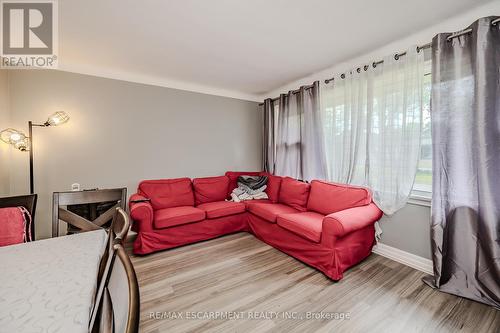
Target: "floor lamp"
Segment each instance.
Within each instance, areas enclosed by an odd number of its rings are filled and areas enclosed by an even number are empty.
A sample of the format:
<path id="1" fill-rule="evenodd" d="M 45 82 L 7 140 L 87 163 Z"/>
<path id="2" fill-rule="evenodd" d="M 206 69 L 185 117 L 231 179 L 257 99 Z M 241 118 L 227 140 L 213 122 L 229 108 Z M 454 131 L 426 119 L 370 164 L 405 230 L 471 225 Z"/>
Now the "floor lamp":
<path id="1" fill-rule="evenodd" d="M 65 123 L 69 120 L 69 116 L 63 111 L 58 111 L 48 117 L 47 121 L 41 124 L 37 124 L 30 121 L 28 123 L 29 133 L 27 137 L 23 132 L 16 130 L 12 128 L 8 128 L 0 132 L 0 139 L 6 143 L 13 145 L 17 149 L 21 151 L 29 151 L 30 180 L 30 193 L 34 194 L 33 148 L 33 135 L 32 131 L 33 127 L 44 127 L 57 126 Z"/>

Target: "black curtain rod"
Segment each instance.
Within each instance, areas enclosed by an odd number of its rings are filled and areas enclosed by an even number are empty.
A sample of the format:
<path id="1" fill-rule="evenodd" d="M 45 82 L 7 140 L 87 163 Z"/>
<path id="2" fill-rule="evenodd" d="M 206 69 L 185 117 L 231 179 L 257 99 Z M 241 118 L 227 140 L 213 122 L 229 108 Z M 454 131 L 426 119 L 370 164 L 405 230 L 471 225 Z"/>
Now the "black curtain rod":
<path id="1" fill-rule="evenodd" d="M 451 41 L 453 39 L 472 32 L 473 30 L 471 28 L 455 33 L 454 33 L 447 37 L 447 41 Z M 424 49 L 431 48 L 433 44 L 428 43 L 418 46 L 417 47 L 417 53 Z M 394 54 L 395 59 L 398 60 L 402 56 L 406 55 L 406 52 Z M 492 26 L 496 26 L 500 21 L 500 17 L 490 22 Z M 375 67 L 380 64 L 384 63 L 383 59 L 372 63 L 372 66 Z M 334 77 L 324 80 L 325 84 L 327 84 L 335 79 Z M 301 90 L 299 89 L 291 91 L 291 93 L 296 94 Z M 365 71 L 369 69 L 369 65 L 362 66 Z M 279 100 L 280 96 L 272 99 L 273 102 Z M 310 89 L 313 85 L 304 86 L 305 89 Z M 345 72 L 340 76 L 343 80 L 345 77 Z M 358 73 L 361 71 L 361 67 L 359 67 L 356 69 Z M 259 103 L 259 105 L 263 105 L 265 103 Z"/>
<path id="2" fill-rule="evenodd" d="M 424 49 L 432 47 L 431 46 L 431 42 L 420 46 L 417 46 L 417 52 L 419 52 Z M 406 54 L 406 52 L 401 52 L 403 53 L 398 53 L 394 56 L 397 61 L 401 56 L 407 55 Z M 371 63 L 373 67 L 375 67 L 385 61 L 382 60 Z M 324 82 L 327 84 L 330 82 L 334 80 L 333 76 L 332 78 L 328 79 L 327 78 Z M 299 89 L 291 91 L 292 94 L 296 94 L 301 90 Z M 304 86 L 305 89 L 310 89 L 314 85 L 310 85 L 308 86 Z M 277 97 L 272 99 L 273 102 L 280 99 L 280 97 Z M 369 65 L 368 65 L 363 66 L 363 67 L 365 71 L 368 69 Z M 343 80 L 345 77 L 345 73 L 344 73 L 340 75 Z M 361 70 L 362 69 L 358 66 L 357 70 L 358 74 Z M 261 106 L 265 103 L 259 103 L 259 106 Z"/>
<path id="3" fill-rule="evenodd" d="M 417 52 L 419 52 L 424 49 L 431 48 L 431 43 L 427 43 L 419 46 L 417 46 Z M 401 57 L 406 55 L 407 54 L 406 50 L 405 52 L 397 53 L 394 56 L 395 60 L 397 60 Z M 380 61 L 375 61 L 371 64 L 374 69 L 377 65 L 384 63 L 384 60 L 378 60 Z M 329 79 L 324 80 L 325 84 L 327 84 L 335 79 L 333 77 Z M 363 66 L 363 67 L 365 71 L 368 70 L 369 66 L 370 65 L 368 65 Z M 356 70 L 359 74 L 361 70 L 359 66 Z M 340 76 L 343 80 L 345 77 L 345 73 L 344 73 Z"/>
<path id="4" fill-rule="evenodd" d="M 304 88 L 306 90 L 310 89 L 315 85 L 313 84 L 309 85 L 303 86 L 300 88 L 295 90 L 289 91 L 288 95 L 289 94 L 296 94 L 301 91 L 299 90 L 302 88 Z M 280 98 L 281 97 L 278 97 L 271 99 L 273 102 L 279 100 Z M 264 103 L 259 103 L 259 107 L 260 106 L 264 105 Z M 288 94 L 283 94 L 286 95 Z"/>
<path id="5" fill-rule="evenodd" d="M 430 43 L 419 46 L 417 46 L 417 52 L 419 52 L 424 49 L 431 47 L 431 43 Z M 406 54 L 406 52 L 401 52 L 403 53 L 399 53 L 394 56 L 397 61 L 401 56 L 407 55 Z M 375 67 L 385 61 L 382 60 L 371 63 L 373 67 Z M 324 82 L 327 84 L 335 79 L 333 77 L 329 79 L 326 79 Z M 299 89 L 288 92 L 294 94 L 299 93 L 300 89 Z M 304 86 L 305 90 L 312 88 L 313 85 Z M 273 102 L 280 99 L 280 97 L 277 97 L 272 99 Z M 369 66 L 365 64 L 364 68 L 365 72 L 367 70 Z M 344 79 L 345 77 L 345 73 L 341 74 L 341 78 Z M 358 74 L 361 70 L 358 66 L 357 70 Z M 259 106 L 263 105 L 265 103 L 259 103 Z"/>
<path id="6" fill-rule="evenodd" d="M 471 27 L 462 31 L 450 34 L 447 38 L 447 41 L 451 41 L 453 39 L 470 33 L 473 31 Z M 424 49 L 430 48 L 432 47 L 432 43 L 429 43 L 418 46 L 417 47 L 417 52 L 419 52 Z M 405 52 L 394 54 L 394 58 L 397 60 L 402 56 L 406 55 L 406 52 Z M 500 22 L 500 18 L 498 18 L 492 21 L 491 22 L 491 26 L 495 26 Z M 373 62 L 372 65 L 374 68 L 378 65 L 383 63 L 385 61 L 381 60 L 379 61 Z M 333 77 L 329 79 L 324 80 L 325 84 L 327 84 L 335 79 Z M 369 66 L 365 64 L 364 68 L 365 72 L 367 70 Z M 345 77 L 345 73 L 341 74 L 341 78 L 344 79 Z M 359 73 L 361 69 L 357 67 L 357 72 Z"/>

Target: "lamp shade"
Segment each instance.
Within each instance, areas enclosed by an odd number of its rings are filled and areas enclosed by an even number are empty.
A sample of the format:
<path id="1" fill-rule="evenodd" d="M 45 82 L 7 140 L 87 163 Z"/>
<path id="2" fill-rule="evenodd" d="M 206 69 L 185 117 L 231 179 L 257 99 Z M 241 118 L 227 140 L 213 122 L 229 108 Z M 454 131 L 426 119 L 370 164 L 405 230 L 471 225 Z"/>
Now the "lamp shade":
<path id="1" fill-rule="evenodd" d="M 26 139 L 17 142 L 13 144 L 15 148 L 23 152 L 28 150 L 29 138 L 24 138 Z"/>
<path id="2" fill-rule="evenodd" d="M 46 126 L 57 126 L 66 123 L 70 119 L 68 115 L 63 111 L 58 111 L 48 117 L 47 121 L 45 123 Z"/>
<path id="3" fill-rule="evenodd" d="M 0 139 L 6 143 L 15 145 L 16 143 L 24 141 L 28 138 L 26 136 L 24 133 L 11 128 L 8 128 L 0 132 Z"/>

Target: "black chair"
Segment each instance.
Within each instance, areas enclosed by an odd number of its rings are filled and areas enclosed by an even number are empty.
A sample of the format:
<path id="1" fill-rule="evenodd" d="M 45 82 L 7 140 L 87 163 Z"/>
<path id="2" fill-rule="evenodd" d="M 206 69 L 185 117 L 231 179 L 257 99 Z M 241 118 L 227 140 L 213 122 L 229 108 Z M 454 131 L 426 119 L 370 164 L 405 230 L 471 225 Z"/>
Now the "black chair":
<path id="1" fill-rule="evenodd" d="M 28 211 L 31 216 L 31 226 L 26 225 L 26 234 L 30 236 L 31 241 L 35 241 L 35 215 L 37 199 L 37 194 L 32 194 L 30 195 L 16 196 L 0 198 L 0 208 L 13 207 L 24 207 Z"/>

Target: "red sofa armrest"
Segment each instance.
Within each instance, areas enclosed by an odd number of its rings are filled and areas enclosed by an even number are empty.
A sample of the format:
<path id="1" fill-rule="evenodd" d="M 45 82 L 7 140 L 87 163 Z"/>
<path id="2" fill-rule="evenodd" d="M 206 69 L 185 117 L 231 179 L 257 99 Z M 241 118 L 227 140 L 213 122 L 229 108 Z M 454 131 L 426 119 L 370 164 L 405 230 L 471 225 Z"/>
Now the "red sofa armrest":
<path id="1" fill-rule="evenodd" d="M 131 217 L 134 222 L 132 229 L 137 232 L 144 231 L 153 231 L 153 207 L 149 201 L 141 201 L 148 199 L 138 194 L 133 194 L 130 198 L 129 204 L 130 214 Z M 133 202 L 137 200 L 142 202 Z"/>
<path id="2" fill-rule="evenodd" d="M 373 203 L 369 204 L 369 205 L 351 208 L 340 211 L 327 215 L 323 220 L 323 228 L 322 232 L 324 236 L 325 241 L 328 241 L 328 238 L 338 238 L 343 237 L 348 234 L 355 231 L 372 225 L 382 217 L 382 211 Z"/>

